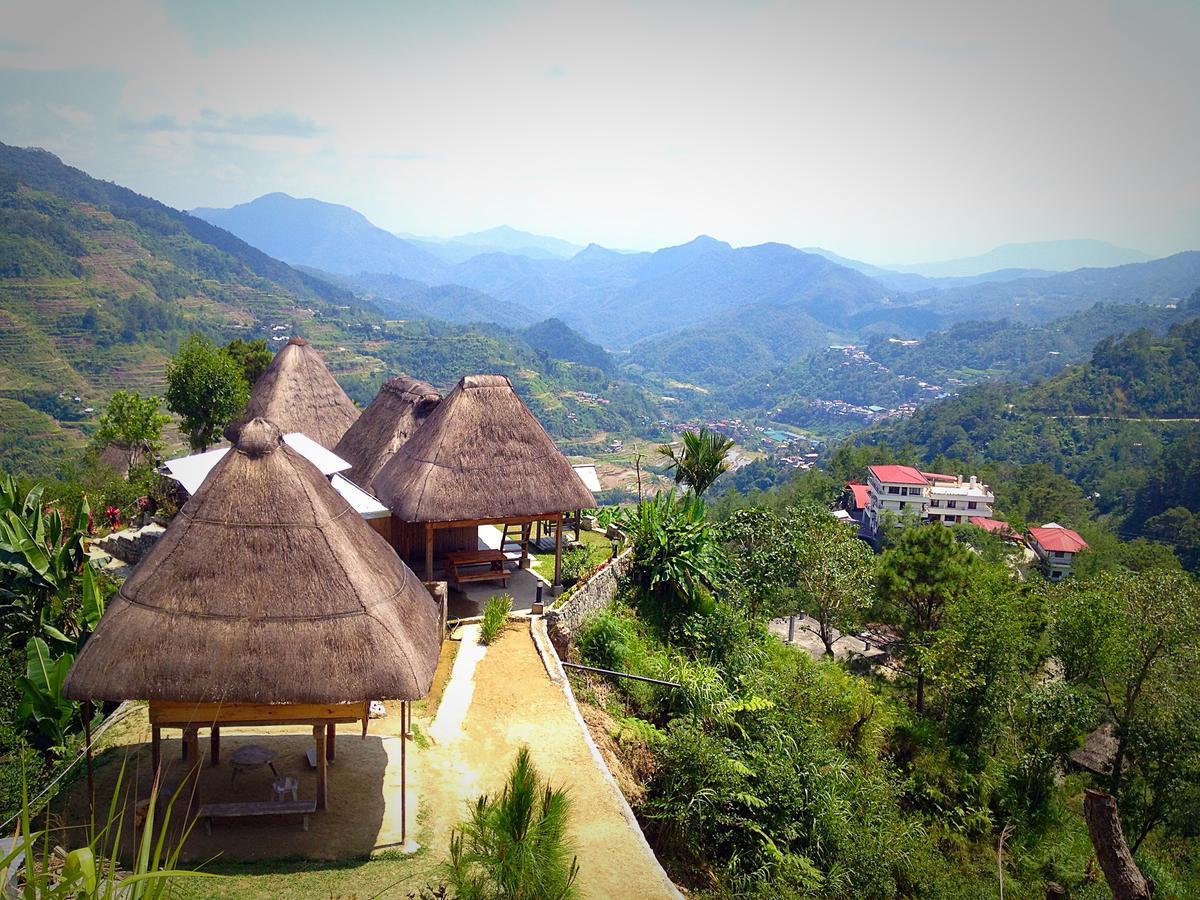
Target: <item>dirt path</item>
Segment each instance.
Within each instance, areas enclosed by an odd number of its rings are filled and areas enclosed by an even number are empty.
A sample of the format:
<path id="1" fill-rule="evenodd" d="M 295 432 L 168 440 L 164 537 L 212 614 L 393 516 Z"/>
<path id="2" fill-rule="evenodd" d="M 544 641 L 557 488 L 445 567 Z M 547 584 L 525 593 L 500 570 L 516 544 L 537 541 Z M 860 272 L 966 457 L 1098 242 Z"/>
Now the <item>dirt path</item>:
<path id="1" fill-rule="evenodd" d="M 599 767 L 564 689 L 549 677 L 527 624 L 513 625 L 490 647 L 477 645 L 478 626 L 467 627 L 454 669 L 429 733 L 436 746 L 423 753 L 419 789 L 427 819 L 421 824 L 434 848 L 448 845 L 450 829 L 465 816 L 469 802 L 481 793 L 498 790 L 520 745 L 529 745 L 536 766 L 556 785 L 567 785 L 573 801 L 572 833 L 580 866 L 580 883 L 584 896 L 598 898 L 639 898 L 678 897 L 634 826 L 626 819 L 618 790 Z"/>

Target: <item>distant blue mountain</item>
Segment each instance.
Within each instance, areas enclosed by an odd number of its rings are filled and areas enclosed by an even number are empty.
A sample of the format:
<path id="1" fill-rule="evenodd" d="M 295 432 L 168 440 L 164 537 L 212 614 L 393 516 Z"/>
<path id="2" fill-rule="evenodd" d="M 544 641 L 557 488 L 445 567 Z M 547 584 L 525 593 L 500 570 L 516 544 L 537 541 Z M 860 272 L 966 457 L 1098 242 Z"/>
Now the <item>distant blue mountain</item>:
<path id="1" fill-rule="evenodd" d="M 885 268 L 897 271 L 918 274 L 933 278 L 975 276 L 1007 269 L 1042 270 L 1062 272 L 1085 268 L 1105 268 L 1150 261 L 1153 257 L 1140 251 L 1118 247 L 1104 241 L 1085 239 L 1005 244 L 979 256 L 927 263 L 890 265 Z"/>
<path id="2" fill-rule="evenodd" d="M 366 272 L 395 274 L 427 282 L 439 281 L 447 265 L 425 250 L 375 226 L 362 214 L 348 207 L 311 199 L 298 199 L 283 193 L 273 193 L 227 209 L 199 208 L 192 210 L 192 214 L 230 232 L 266 253 L 291 264 L 307 266 L 338 274 Z"/>

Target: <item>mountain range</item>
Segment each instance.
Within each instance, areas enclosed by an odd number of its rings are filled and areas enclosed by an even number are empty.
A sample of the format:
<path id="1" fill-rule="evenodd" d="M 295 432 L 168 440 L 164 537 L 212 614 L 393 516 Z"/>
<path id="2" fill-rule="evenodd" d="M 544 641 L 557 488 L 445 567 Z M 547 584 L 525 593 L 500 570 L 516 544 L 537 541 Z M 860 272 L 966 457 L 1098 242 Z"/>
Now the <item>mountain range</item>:
<path id="1" fill-rule="evenodd" d="M 661 356 L 668 371 L 718 368 L 730 354 L 711 350 L 744 345 L 749 359 L 787 363 L 828 338 L 859 339 L 881 333 L 917 335 L 967 319 L 1011 318 L 1044 322 L 1099 301 L 1139 300 L 1161 303 L 1191 293 L 1199 269 L 1189 253 L 1150 262 L 1139 252 L 1086 240 L 1007 245 L 977 257 L 912 267 L 902 272 L 851 259 L 820 248 L 799 249 L 778 243 L 736 248 L 709 235 L 653 252 L 624 253 L 593 244 L 583 247 L 505 227 L 444 240 L 402 238 L 378 228 L 349 208 L 273 194 L 227 210 L 198 209 L 196 213 L 284 260 L 339 276 L 340 284 L 367 292 L 396 315 L 434 317 L 453 321 L 530 322 L 553 315 L 605 347 Z M 1112 268 L 1076 268 L 1088 262 L 1125 263 Z M 441 290 L 424 296 L 412 281 Z"/>
<path id="2" fill-rule="evenodd" d="M 265 338 L 274 349 L 291 334 L 302 334 L 320 349 L 327 364 L 351 397 L 365 406 L 386 374 L 410 372 L 448 390 L 464 373 L 493 372 L 508 375 L 551 433 L 562 439 L 582 439 L 600 430 L 626 431 L 659 415 L 643 391 L 616 375 L 604 351 L 559 322 L 537 327 L 536 319 L 480 328 L 445 321 L 475 302 L 481 308 L 496 308 L 496 300 L 458 286 L 397 285 L 398 305 L 429 314 L 401 316 L 364 298 L 368 291 L 339 284 L 335 276 L 298 270 L 250 245 L 224 229 L 66 165 L 49 152 L 0 145 L 0 422 L 0 469 L 34 475 L 61 473 L 96 426 L 97 412 L 116 389 L 162 395 L 166 361 L 189 332 L 199 331 L 217 340 Z M 582 404 L 568 398 L 582 389 L 612 398 L 609 404 Z M 358 215 L 346 210 L 340 220 L 355 225 Z"/>

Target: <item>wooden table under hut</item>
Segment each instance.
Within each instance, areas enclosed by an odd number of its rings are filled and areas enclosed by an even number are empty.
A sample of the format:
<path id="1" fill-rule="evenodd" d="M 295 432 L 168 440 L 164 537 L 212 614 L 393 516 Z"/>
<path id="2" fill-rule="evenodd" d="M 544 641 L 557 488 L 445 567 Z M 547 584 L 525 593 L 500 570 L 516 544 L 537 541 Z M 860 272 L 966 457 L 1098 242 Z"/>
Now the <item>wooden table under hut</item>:
<path id="1" fill-rule="evenodd" d="M 242 427 L 236 449 L 226 454 L 111 601 L 97 629 L 78 656 L 64 686 L 64 696 L 80 701 L 148 699 L 155 772 L 162 768 L 161 736 L 164 729 L 180 729 L 190 772 L 197 777 L 201 818 L 305 814 L 326 808 L 329 802 L 327 763 L 334 758 L 337 724 L 359 723 L 365 738 L 371 700 L 412 700 L 425 696 L 431 685 L 441 646 L 441 611 L 422 583 L 309 461 L 283 441 L 279 428 L 264 419 L 254 419 Z M 311 726 L 317 779 L 311 790 L 289 777 L 276 779 L 275 797 L 235 803 L 205 803 L 206 784 L 213 775 L 202 774 L 199 732 L 210 732 L 210 765 L 220 763 L 221 728 L 284 725 Z M 234 771 L 273 764 L 270 752 L 247 752 L 244 746 L 233 753 Z"/>
<path id="2" fill-rule="evenodd" d="M 476 375 L 463 378 L 376 475 L 371 486 L 377 498 L 392 511 L 391 540 L 399 555 L 416 565 L 423 561 L 426 580 L 433 580 L 435 558 L 446 562 L 447 577 L 501 578 L 504 560 L 478 559 L 468 566 L 461 554 L 479 553 L 478 530 L 481 525 L 522 528 L 522 559 L 528 552 L 530 530 L 537 522 L 551 522 L 555 537 L 554 585 L 561 584 L 562 526 L 566 515 L 594 505 L 594 497 L 506 378 L 500 375 Z"/>

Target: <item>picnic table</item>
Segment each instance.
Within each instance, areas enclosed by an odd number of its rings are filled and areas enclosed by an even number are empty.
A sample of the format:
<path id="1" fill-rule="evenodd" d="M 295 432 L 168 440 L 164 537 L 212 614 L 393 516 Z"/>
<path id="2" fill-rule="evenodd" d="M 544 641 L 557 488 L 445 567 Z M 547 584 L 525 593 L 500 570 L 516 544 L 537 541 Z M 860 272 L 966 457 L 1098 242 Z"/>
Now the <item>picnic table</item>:
<path id="1" fill-rule="evenodd" d="M 256 745 L 245 745 L 234 751 L 230 756 L 232 771 L 231 784 L 241 771 L 248 770 L 264 765 L 269 766 L 273 775 L 278 777 L 278 773 L 275 768 L 273 762 L 277 755 L 276 751 Z"/>
<path id="2" fill-rule="evenodd" d="M 510 573 L 503 567 L 508 558 L 501 550 L 483 549 L 471 551 L 455 551 L 447 554 L 447 578 L 452 584 L 459 585 L 469 582 L 498 580 L 505 587 Z"/>

